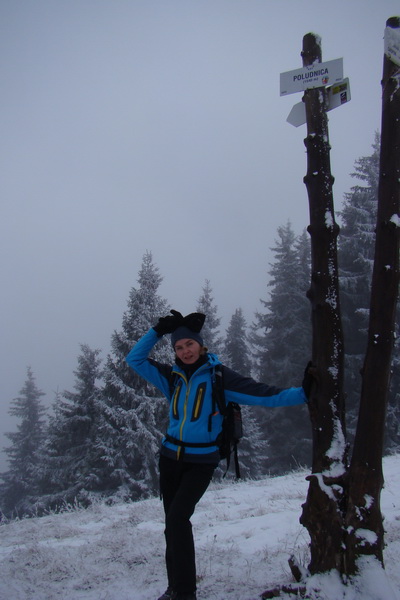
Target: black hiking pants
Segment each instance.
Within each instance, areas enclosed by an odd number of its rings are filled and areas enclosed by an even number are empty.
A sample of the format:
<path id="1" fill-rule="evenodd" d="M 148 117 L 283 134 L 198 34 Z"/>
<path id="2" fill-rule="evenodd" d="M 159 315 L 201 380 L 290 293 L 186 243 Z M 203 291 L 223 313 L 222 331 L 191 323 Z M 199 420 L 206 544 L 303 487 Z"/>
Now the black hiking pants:
<path id="1" fill-rule="evenodd" d="M 205 492 L 210 482 L 216 466 L 215 464 L 192 463 L 174 460 L 160 455 L 160 488 L 165 514 L 166 564 L 168 579 L 168 584 L 176 592 L 184 595 L 196 592 L 196 573 L 194 541 L 190 519 L 194 512 L 195 507 Z"/>

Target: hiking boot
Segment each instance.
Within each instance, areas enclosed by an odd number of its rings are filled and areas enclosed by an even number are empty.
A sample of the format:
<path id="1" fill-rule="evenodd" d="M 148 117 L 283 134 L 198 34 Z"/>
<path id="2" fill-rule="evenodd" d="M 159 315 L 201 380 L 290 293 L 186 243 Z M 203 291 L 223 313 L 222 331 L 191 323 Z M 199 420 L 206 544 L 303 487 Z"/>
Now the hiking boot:
<path id="1" fill-rule="evenodd" d="M 190 594 L 185 593 L 181 594 L 177 593 L 176 594 L 172 596 L 172 600 L 196 600 L 196 593 L 188 593 Z"/>
<path id="2" fill-rule="evenodd" d="M 168 587 L 162 595 L 162 596 L 159 597 L 158 600 L 174 600 L 175 597 L 172 589 L 169 585 Z"/>

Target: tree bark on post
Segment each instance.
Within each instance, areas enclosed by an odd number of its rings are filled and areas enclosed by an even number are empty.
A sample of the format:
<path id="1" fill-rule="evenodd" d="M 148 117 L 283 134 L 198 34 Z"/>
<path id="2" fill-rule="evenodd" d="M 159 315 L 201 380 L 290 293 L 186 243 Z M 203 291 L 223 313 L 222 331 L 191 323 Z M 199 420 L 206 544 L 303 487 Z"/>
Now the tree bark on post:
<path id="1" fill-rule="evenodd" d="M 337 239 L 339 228 L 335 221 L 332 186 L 333 182 L 330 164 L 330 151 L 326 110 L 326 91 L 324 87 L 306 90 L 304 95 L 307 123 L 307 137 L 305 141 L 307 152 L 307 173 L 304 179 L 309 197 L 311 249 L 312 266 L 311 285 L 308 295 L 312 309 L 312 359 L 318 373 L 318 384 L 312 391 L 309 406 L 313 437 L 312 473 L 308 478 L 310 483 L 300 522 L 307 528 L 311 538 L 311 561 L 309 567 L 311 573 L 328 571 L 335 568 L 342 572 L 343 540 L 343 515 L 340 509 L 343 498 L 346 455 L 343 386 L 343 344 L 339 297 L 337 257 Z M 303 65 L 308 66 L 321 61 L 320 38 L 311 32 L 303 37 Z"/>
<path id="2" fill-rule="evenodd" d="M 371 291 L 368 342 L 362 374 L 362 387 L 359 414 L 352 458 L 350 467 L 348 508 L 346 518 L 346 529 L 349 533 L 346 545 L 347 572 L 355 572 L 358 555 L 375 555 L 383 565 L 383 541 L 384 535 L 380 503 L 380 497 L 383 484 L 382 460 L 387 398 L 390 379 L 391 359 L 395 333 L 395 319 L 399 285 L 400 213 L 400 66 L 385 55 L 383 65 L 382 96 L 381 148 L 375 252 Z M 393 17 L 386 22 L 388 28 L 400 29 L 400 17 Z M 362 535 L 367 529 L 372 535 Z"/>

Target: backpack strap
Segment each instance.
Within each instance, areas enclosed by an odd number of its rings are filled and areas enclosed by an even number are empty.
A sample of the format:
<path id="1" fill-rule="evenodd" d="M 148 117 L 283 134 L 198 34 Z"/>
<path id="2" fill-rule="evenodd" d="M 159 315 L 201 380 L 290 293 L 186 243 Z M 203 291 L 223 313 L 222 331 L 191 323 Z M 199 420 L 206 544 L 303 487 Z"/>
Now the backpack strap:
<path id="1" fill-rule="evenodd" d="M 215 414 L 218 408 L 221 415 L 224 416 L 227 414 L 223 377 L 223 368 L 221 364 L 219 364 L 213 367 L 211 376 L 212 388 L 212 411 L 209 417 L 209 424 L 208 431 L 212 431 L 212 418 Z"/>
<path id="2" fill-rule="evenodd" d="M 169 377 L 169 389 L 171 398 L 172 398 L 175 391 L 178 380 L 178 373 L 171 368 L 170 374 Z"/>
<path id="3" fill-rule="evenodd" d="M 226 417 L 228 412 L 226 403 L 224 386 L 223 375 L 223 368 L 220 364 L 213 367 L 212 380 L 213 412 L 214 413 L 217 406 L 219 411 L 223 417 Z M 240 480 L 240 472 L 238 454 L 236 439 L 233 443 L 233 451 L 234 457 L 236 478 Z M 229 448 L 226 458 L 226 470 L 223 476 L 225 478 L 230 466 L 231 452 Z M 210 421 L 212 416 L 210 415 Z"/>
<path id="4" fill-rule="evenodd" d="M 216 365 L 212 371 L 212 387 L 213 407 L 214 413 L 217 406 L 221 414 L 224 415 L 226 414 L 226 405 L 224 389 L 223 374 L 222 365 Z"/>

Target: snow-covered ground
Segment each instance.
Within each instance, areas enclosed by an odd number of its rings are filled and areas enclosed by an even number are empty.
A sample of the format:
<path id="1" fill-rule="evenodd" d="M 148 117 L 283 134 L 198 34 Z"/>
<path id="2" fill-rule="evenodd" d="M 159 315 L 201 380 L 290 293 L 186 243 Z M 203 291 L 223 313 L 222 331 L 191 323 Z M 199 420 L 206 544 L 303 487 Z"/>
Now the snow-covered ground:
<path id="1" fill-rule="evenodd" d="M 161 503 L 158 499 L 109 507 L 102 504 L 87 509 L 0 525 L 0 600 L 155 600 L 166 587 L 164 564 L 163 513 Z M 304 566 L 308 561 L 308 533 L 298 522 L 307 491 L 306 472 L 297 472 L 290 475 L 251 482 L 213 484 L 201 501 L 192 520 L 196 542 L 198 574 L 198 600 L 256 600 L 265 589 L 293 581 L 287 560 L 293 553 Z M 334 575 L 309 578 L 309 597 L 316 600 L 400 600 L 400 455 L 384 459 L 385 485 L 382 496 L 382 508 L 385 518 L 386 538 L 386 575 L 370 560 L 363 570 L 362 579 L 345 589 Z M 284 597 L 293 600 L 293 595 Z"/>

